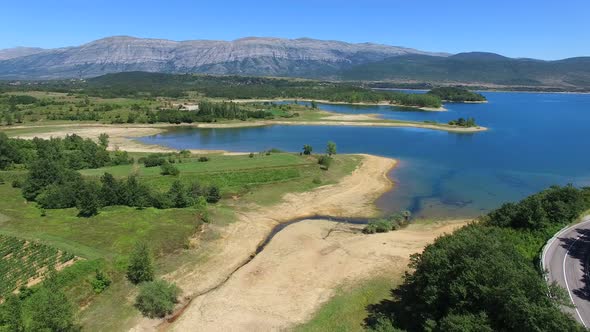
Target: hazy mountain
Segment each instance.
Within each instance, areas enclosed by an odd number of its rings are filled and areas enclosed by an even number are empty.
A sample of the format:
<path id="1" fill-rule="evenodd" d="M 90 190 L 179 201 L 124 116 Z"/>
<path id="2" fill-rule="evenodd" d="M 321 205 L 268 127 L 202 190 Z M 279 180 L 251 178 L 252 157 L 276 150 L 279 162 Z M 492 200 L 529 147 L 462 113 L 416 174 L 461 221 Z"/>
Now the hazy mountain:
<path id="1" fill-rule="evenodd" d="M 246 38 L 230 41 L 195 40 L 181 42 L 157 39 L 145 39 L 121 36 L 102 39 L 80 46 L 48 50 L 26 54 L 18 57 L 12 56 L 0 62 L 0 78 L 53 78 L 98 76 L 107 73 L 130 71 L 145 71 L 149 72 L 231 74 L 289 76 L 318 77 L 334 75 L 341 70 L 355 65 L 378 61 L 394 56 L 410 54 L 423 54 L 437 56 L 447 55 L 440 53 L 432 53 L 406 48 L 368 43 L 354 44 L 337 41 L 327 41 L 304 38 L 298 39 L 263 38 Z"/>
<path id="2" fill-rule="evenodd" d="M 45 50 L 41 48 L 23 47 L 16 47 L 14 48 L 4 49 L 0 50 L 0 60 L 4 60 L 21 57 L 39 53 Z"/>
<path id="3" fill-rule="evenodd" d="M 433 82 L 507 85 L 516 86 L 547 86 L 568 88 L 569 87 L 590 87 L 590 57 L 580 57 L 554 61 L 547 61 L 532 59 L 518 59 L 505 57 L 494 53 L 472 52 L 470 53 L 461 53 L 447 57 L 442 57 L 423 55 L 403 55 L 357 66 L 343 71 L 341 77 L 350 80 L 416 81 L 425 82 Z"/>

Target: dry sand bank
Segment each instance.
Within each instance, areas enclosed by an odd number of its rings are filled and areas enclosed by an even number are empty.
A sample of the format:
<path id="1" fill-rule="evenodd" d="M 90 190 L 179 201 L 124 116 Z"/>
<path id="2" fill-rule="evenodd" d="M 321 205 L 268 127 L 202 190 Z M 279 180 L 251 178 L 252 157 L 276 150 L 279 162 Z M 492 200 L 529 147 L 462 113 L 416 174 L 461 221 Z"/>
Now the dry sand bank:
<path id="1" fill-rule="evenodd" d="M 176 331 L 277 331 L 302 323 L 309 319 L 318 308 L 332 296 L 339 286 L 393 270 L 400 274 L 407 269 L 410 254 L 419 252 L 429 243 L 442 234 L 451 232 L 465 223 L 458 222 L 428 226 L 410 226 L 405 229 L 384 234 L 367 235 L 360 233 L 360 227 L 321 220 L 307 220 L 289 226 L 279 233 L 259 255 L 237 272 L 220 288 L 194 300 L 189 308 L 171 328 Z"/>

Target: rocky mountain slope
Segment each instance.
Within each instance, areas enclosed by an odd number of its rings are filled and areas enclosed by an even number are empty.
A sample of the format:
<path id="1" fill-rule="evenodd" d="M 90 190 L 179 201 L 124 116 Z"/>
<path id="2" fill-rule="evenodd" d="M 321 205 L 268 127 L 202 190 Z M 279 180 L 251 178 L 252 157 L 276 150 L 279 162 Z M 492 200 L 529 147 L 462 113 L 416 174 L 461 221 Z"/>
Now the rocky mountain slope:
<path id="1" fill-rule="evenodd" d="M 368 43 L 354 44 L 337 41 L 327 41 L 304 38 L 298 39 L 263 38 L 244 38 L 232 41 L 197 40 L 180 42 L 160 39 L 147 39 L 122 36 L 102 39 L 76 47 L 22 52 L 22 56 L 13 56 L 14 52 L 6 51 L 7 56 L 0 58 L 0 78 L 39 78 L 90 77 L 108 73 L 128 71 L 146 71 L 150 72 L 230 74 L 286 76 L 325 77 L 333 75 L 343 69 L 358 65 L 382 60 L 394 56 L 413 54 L 440 56 L 447 55 L 440 53 L 432 53 L 406 48 Z"/>

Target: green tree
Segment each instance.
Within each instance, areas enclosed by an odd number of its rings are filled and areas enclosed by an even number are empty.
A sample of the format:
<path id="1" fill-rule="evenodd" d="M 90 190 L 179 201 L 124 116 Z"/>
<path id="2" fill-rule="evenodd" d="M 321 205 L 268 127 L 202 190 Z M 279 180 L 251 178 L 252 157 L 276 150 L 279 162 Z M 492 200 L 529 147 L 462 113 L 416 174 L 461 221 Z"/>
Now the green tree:
<path id="1" fill-rule="evenodd" d="M 151 254 L 147 245 L 142 242 L 138 242 L 135 246 L 131 254 L 129 262 L 127 269 L 127 277 L 132 283 L 137 284 L 144 282 L 152 281 L 154 278 L 154 271 Z"/>
<path id="2" fill-rule="evenodd" d="M 24 326 L 22 309 L 22 305 L 21 301 L 18 296 L 10 294 L 7 298 L 4 304 L 0 309 L 0 331 L 20 332 L 24 331 Z"/>
<path id="3" fill-rule="evenodd" d="M 179 208 L 183 208 L 189 206 L 189 200 L 187 194 L 187 192 L 179 179 L 173 182 L 173 183 L 168 193 L 168 195 L 173 204 L 174 207 Z"/>
<path id="4" fill-rule="evenodd" d="M 157 280 L 142 284 L 138 296 L 137 295 L 135 306 L 141 311 L 143 315 L 152 318 L 161 318 L 168 314 L 172 313 L 174 306 L 178 301 L 177 299 L 180 293 L 179 288 L 173 284 L 163 280 Z"/>
<path id="5" fill-rule="evenodd" d="M 34 331 L 71 331 L 75 330 L 74 321 L 74 310 L 73 306 L 62 290 L 51 281 L 46 281 L 43 286 L 35 292 L 27 301 L 30 320 L 27 330 Z"/>
<path id="6" fill-rule="evenodd" d="M 97 186 L 92 182 L 87 182 L 83 184 L 78 192 L 78 196 L 77 198 L 76 205 L 79 211 L 79 216 L 86 217 L 90 217 L 98 214 L 98 209 L 100 205 L 99 201 L 98 190 Z"/>
<path id="7" fill-rule="evenodd" d="M 211 186 L 208 191 L 207 196 L 207 202 L 210 203 L 217 203 L 221 198 L 221 194 L 219 188 L 216 186 Z"/>
<path id="8" fill-rule="evenodd" d="M 331 156 L 337 153 L 336 145 L 333 141 L 329 141 L 327 144 L 326 153 L 330 156 Z"/>
<path id="9" fill-rule="evenodd" d="M 313 147 L 311 145 L 307 145 L 307 144 L 303 146 L 303 154 L 306 155 L 311 155 L 312 151 L 313 151 Z"/>
<path id="10" fill-rule="evenodd" d="M 104 173 L 100 180 L 101 184 L 100 192 L 99 193 L 101 202 L 103 206 L 111 206 L 120 204 L 122 199 L 121 197 L 123 194 L 121 188 L 120 182 L 115 179 L 112 174 L 108 173 Z"/>
<path id="11" fill-rule="evenodd" d="M 13 118 L 12 114 L 8 112 L 6 112 L 4 116 L 4 121 L 5 119 L 6 125 L 8 125 L 9 126 L 13 124 L 14 121 Z"/>
<path id="12" fill-rule="evenodd" d="M 105 133 L 101 133 L 98 138 L 99 142 L 99 145 L 104 149 L 108 148 L 109 142 L 109 135 Z"/>

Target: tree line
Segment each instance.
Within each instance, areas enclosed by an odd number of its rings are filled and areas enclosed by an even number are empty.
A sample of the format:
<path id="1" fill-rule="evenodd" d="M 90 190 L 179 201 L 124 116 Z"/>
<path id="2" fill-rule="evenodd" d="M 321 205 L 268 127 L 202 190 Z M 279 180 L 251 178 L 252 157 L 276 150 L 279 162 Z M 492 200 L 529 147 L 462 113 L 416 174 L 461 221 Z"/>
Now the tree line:
<path id="1" fill-rule="evenodd" d="M 561 310 L 560 306 L 569 304 L 569 300 L 563 290 L 554 285 L 547 285 L 538 264 L 538 255 L 545 242 L 562 227 L 576 220 L 582 212 L 590 208 L 590 188 L 579 189 L 570 185 L 562 187 L 555 186 L 526 198 L 517 203 L 507 203 L 473 223 L 451 234 L 439 238 L 422 252 L 411 257 L 410 272 L 406 273 L 402 285 L 392 290 L 393 299 L 369 306 L 370 315 L 366 322 L 368 329 L 380 331 L 585 331 L 583 327 Z"/>
<path id="2" fill-rule="evenodd" d="M 483 95 L 468 90 L 464 88 L 456 87 L 436 87 L 438 88 L 433 88 L 427 93 L 436 96 L 445 101 L 458 102 L 476 102 L 486 101 L 486 99 Z"/>

